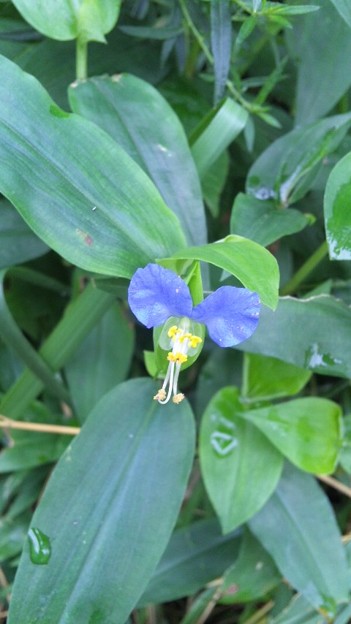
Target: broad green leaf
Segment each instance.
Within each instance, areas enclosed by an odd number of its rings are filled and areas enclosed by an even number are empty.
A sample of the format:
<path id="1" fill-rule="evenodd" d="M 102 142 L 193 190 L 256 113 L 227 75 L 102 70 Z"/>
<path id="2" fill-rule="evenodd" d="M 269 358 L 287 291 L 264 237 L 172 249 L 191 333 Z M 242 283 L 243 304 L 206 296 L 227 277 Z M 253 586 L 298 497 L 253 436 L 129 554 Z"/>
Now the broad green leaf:
<path id="1" fill-rule="evenodd" d="M 212 0 L 210 5 L 211 27 L 211 47 L 213 55 L 214 64 L 215 84 L 214 100 L 215 104 L 223 97 L 230 67 L 232 47 L 232 32 L 230 2 L 229 0 Z"/>
<path id="2" fill-rule="evenodd" d="M 281 576 L 276 567 L 272 559 L 252 534 L 246 530 L 242 543 L 239 555 L 236 561 L 224 574 L 221 588 L 222 594 L 219 602 L 226 604 L 236 604 L 256 600 L 266 594 L 281 581 Z"/>
<path id="3" fill-rule="evenodd" d="M 134 333 L 124 311 L 120 305 L 115 304 L 108 309 L 100 321 L 79 346 L 65 368 L 65 376 L 68 382 L 73 402 L 80 420 L 83 421 L 100 398 L 113 387 L 124 380 L 130 367 L 134 344 Z"/>
<path id="4" fill-rule="evenodd" d="M 185 490 L 194 452 L 194 425 L 191 410 L 187 404 L 161 406 L 151 400 L 156 387 L 150 379 L 134 379 L 115 388 L 104 397 L 91 413 L 80 434 L 69 447 L 54 471 L 30 526 L 45 535 L 52 555 L 46 565 L 38 565 L 31 560 L 29 544 L 26 544 L 14 585 L 8 624 L 30 624 L 36 620 L 64 624 L 75 624 L 79 621 L 124 623 L 146 586 L 169 540 Z"/>
<path id="5" fill-rule="evenodd" d="M 185 249 L 175 253 L 173 257 L 181 259 L 193 259 L 209 263 L 219 267 L 230 273 L 240 280 L 245 287 L 258 293 L 263 304 L 275 309 L 278 299 L 279 268 L 273 255 L 260 245 L 243 237 L 231 235 L 221 241 L 204 246 Z"/>
<path id="6" fill-rule="evenodd" d="M 74 0 L 44 0 L 14 0 L 13 3 L 24 18 L 29 23 L 39 31 L 51 38 L 61 40 L 67 40 L 79 38 L 85 41 L 91 40 L 105 42 L 104 35 L 112 29 L 116 22 L 119 14 L 121 0 Z"/>
<path id="7" fill-rule="evenodd" d="M 204 244 L 207 239 L 203 205 L 201 195 L 201 189 L 197 173 L 183 129 L 177 117 L 167 102 L 153 86 L 133 75 L 124 74 L 111 77 L 103 76 L 76 83 L 69 89 L 69 99 L 73 111 L 94 122 L 109 134 L 137 163 L 151 178 L 160 192 L 165 202 L 178 217 L 186 234 L 189 244 Z M 146 213 L 145 228 L 151 211 L 143 197 L 140 205 Z M 170 222 L 168 228 L 164 224 L 164 237 L 168 238 L 168 230 L 172 227 Z"/>
<path id="8" fill-rule="evenodd" d="M 343 139 L 351 124 L 351 113 L 327 118 L 303 127 L 299 127 L 279 138 L 262 153 L 250 169 L 247 179 L 247 192 L 253 195 L 258 199 L 274 199 L 279 206 L 286 206 L 295 202 L 307 193 L 318 171 L 318 167 L 326 156 L 334 151 Z"/>
<path id="9" fill-rule="evenodd" d="M 315 473 L 333 473 L 342 442 L 341 431 L 341 409 L 337 404 L 326 399 L 315 397 L 307 397 L 244 412 L 243 417 L 255 425 L 277 448 L 283 454 L 293 463 L 303 470 Z"/>
<path id="10" fill-rule="evenodd" d="M 45 254 L 48 250 L 46 246 L 28 227 L 10 203 L 6 201 L 0 201 L 0 268 L 4 268 L 24 262 Z"/>
<path id="11" fill-rule="evenodd" d="M 250 528 L 273 558 L 281 572 L 290 584 L 297 590 L 314 606 L 325 611 L 332 618 L 338 602 L 347 601 L 348 591 L 347 566 L 339 530 L 329 501 L 312 476 L 303 473 L 291 466 L 287 466 L 278 487 L 265 506 L 249 523 Z"/>
<path id="12" fill-rule="evenodd" d="M 245 357 L 245 375 L 244 390 L 245 400 L 255 401 L 270 400 L 285 396 L 290 396 L 296 394 L 302 390 L 309 380 L 311 376 L 311 372 L 274 358 L 253 354 L 247 354 Z"/>
<path id="13" fill-rule="evenodd" d="M 242 406 L 239 401 L 237 389 L 228 387 L 218 392 L 209 404 L 202 418 L 199 451 L 202 473 L 208 494 L 220 520 L 223 532 L 231 531 L 254 515 L 262 507 L 274 490 L 279 480 L 283 464 L 283 457 L 253 425 L 242 418 Z"/>
<path id="14" fill-rule="evenodd" d="M 178 530 L 174 533 L 144 593 L 139 601 L 138 606 L 154 603 L 168 602 L 185 596 L 192 595 L 207 583 L 221 576 L 227 567 L 231 565 L 238 555 L 241 536 L 239 531 L 225 535 L 220 532 L 220 527 L 217 521 L 211 519 L 196 522 L 189 526 Z"/>
<path id="15" fill-rule="evenodd" d="M 272 200 L 264 200 L 258 199 L 250 195 L 239 193 L 235 199 L 231 215 L 230 228 L 231 233 L 246 237 L 264 246 L 267 246 L 285 236 L 293 234 L 301 230 L 311 223 L 311 216 L 291 208 L 277 207 Z"/>
<path id="16" fill-rule="evenodd" d="M 325 190 L 324 201 L 324 216 L 325 220 L 326 236 L 329 248 L 329 253 L 332 260 L 351 260 L 351 219 L 350 210 L 351 188 L 351 153 L 349 153 L 341 159 L 333 169 L 328 179 Z"/>
<path id="17" fill-rule="evenodd" d="M 257 329 L 251 338 L 239 345 L 240 349 L 251 352 L 274 357 L 298 366 L 322 374 L 349 378 L 351 374 L 351 335 L 350 331 L 351 313 L 349 306 L 331 296 L 325 295 L 318 296 L 300 300 L 290 297 L 280 298 L 278 307 L 274 313 L 266 309 L 261 310 L 260 321 Z"/>
<path id="18" fill-rule="evenodd" d="M 93 272 L 130 277 L 137 267 L 145 264 L 154 258 L 168 255 L 184 244 L 184 238 L 176 218 L 166 206 L 150 180 L 119 146 L 94 124 L 76 115 L 66 113 L 57 107 L 36 80 L 2 57 L 0 63 L 1 80 L 0 98 L 3 103 L 0 112 L 0 157 L 3 163 L 0 172 L 0 190 L 14 205 L 33 230 L 51 247 L 71 262 Z"/>
<path id="19" fill-rule="evenodd" d="M 341 17 L 342 9 L 338 12 L 333 4 L 343 7 L 348 2 L 331 1 L 320 3 L 320 9 L 316 15 L 312 14 L 301 17 L 294 23 L 294 27 L 287 35 L 291 56 L 295 58 L 298 73 L 296 95 L 296 124 L 301 125 L 311 122 L 325 115 L 333 108 L 350 86 L 351 82 L 351 77 L 345 62 L 351 53 L 350 29 Z M 324 42 L 328 40 L 328 47 Z"/>
<path id="20" fill-rule="evenodd" d="M 216 110 L 210 113 L 193 133 L 192 149 L 192 153 L 196 163 L 200 178 L 204 177 L 211 166 L 244 128 L 247 122 L 248 114 L 246 110 L 240 105 L 230 98 L 226 98 L 222 105 Z"/>

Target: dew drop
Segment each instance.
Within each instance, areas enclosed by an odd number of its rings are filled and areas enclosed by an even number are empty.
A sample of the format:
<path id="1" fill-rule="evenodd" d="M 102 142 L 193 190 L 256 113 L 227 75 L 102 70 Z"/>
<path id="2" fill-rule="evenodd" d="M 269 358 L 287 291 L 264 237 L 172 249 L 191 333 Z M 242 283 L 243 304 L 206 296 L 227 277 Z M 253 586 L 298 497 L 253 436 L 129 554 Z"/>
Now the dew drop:
<path id="1" fill-rule="evenodd" d="M 233 451 L 238 444 L 238 440 L 230 434 L 219 431 L 216 431 L 211 434 L 210 441 L 212 447 L 215 452 L 222 457 L 226 456 Z"/>
<path id="2" fill-rule="evenodd" d="M 28 531 L 30 558 L 32 562 L 37 565 L 45 565 L 48 563 L 51 556 L 51 546 L 49 537 L 43 533 L 40 529 L 33 527 Z"/>

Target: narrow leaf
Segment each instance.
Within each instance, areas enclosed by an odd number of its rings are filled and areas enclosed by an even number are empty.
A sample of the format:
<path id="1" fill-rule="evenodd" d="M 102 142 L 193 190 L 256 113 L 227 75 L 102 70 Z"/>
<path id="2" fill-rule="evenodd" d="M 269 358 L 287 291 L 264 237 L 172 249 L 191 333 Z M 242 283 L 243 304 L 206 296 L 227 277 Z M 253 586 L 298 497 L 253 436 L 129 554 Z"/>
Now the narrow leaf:
<path id="1" fill-rule="evenodd" d="M 162 558 L 159 563 L 143 595 L 139 601 L 138 606 L 166 602 L 196 593 L 202 587 L 207 583 L 221 576 L 227 567 L 231 565 L 237 556 L 241 539 L 241 532 L 237 531 L 223 535 L 217 520 L 209 520 L 198 521 L 187 527 L 177 530 L 173 535 Z"/>
<path id="2" fill-rule="evenodd" d="M 249 115 L 245 109 L 230 98 L 227 98 L 217 111 L 202 122 L 199 129 L 195 131 L 195 139 L 192 145 L 192 153 L 196 163 L 200 178 L 203 178 L 210 167 L 245 127 Z"/>
<path id="3" fill-rule="evenodd" d="M 73 402 L 80 420 L 84 421 L 92 408 L 102 396 L 120 382 L 124 381 L 129 369 L 133 352 L 134 342 L 134 332 L 121 305 L 115 304 L 111 306 L 74 353 L 73 357 L 69 360 L 65 368 L 65 376 L 68 382 Z"/>
<path id="4" fill-rule="evenodd" d="M 94 124 L 76 115 L 67 114 L 56 106 L 38 82 L 5 58 L 0 58 L 1 83 L 0 98 L 3 103 L 0 113 L 0 158 L 3 163 L 0 172 L 0 190 L 14 205 L 33 230 L 51 247 L 71 262 L 93 272 L 130 277 L 136 268 L 155 258 L 165 256 L 181 246 L 184 241 L 177 219 L 165 205 L 150 180 L 119 146 Z"/>
<path id="5" fill-rule="evenodd" d="M 332 509 L 328 500 L 312 477 L 299 471 L 291 466 L 287 466 L 277 489 L 265 506 L 249 523 L 250 528 L 273 558 L 285 578 L 315 607 L 324 611 L 331 617 L 335 616 L 336 603 L 347 600 L 348 592 L 348 574 L 345 555 L 341 542 L 341 538 Z"/>
<path id="6" fill-rule="evenodd" d="M 211 5 L 211 46 L 214 60 L 215 86 L 214 100 L 215 104 L 220 100 L 224 93 L 227 78 L 229 72 L 231 57 L 232 33 L 230 4 L 230 0 L 212 0 Z"/>
<path id="7" fill-rule="evenodd" d="M 124 623 L 144 589 L 168 541 L 179 510 L 193 458 L 194 446 L 194 425 L 191 411 L 187 404 L 160 406 L 151 400 L 156 387 L 150 379 L 134 379 L 115 388 L 103 398 L 90 415 L 79 436 L 68 448 L 54 472 L 30 525 L 46 537 L 52 554 L 46 565 L 38 565 L 26 544 L 17 575 L 10 607 L 9 624 L 29 624 L 37 620 L 67 624 L 75 624 L 79 621 Z"/>
<path id="8" fill-rule="evenodd" d="M 328 118 L 295 129 L 276 140 L 260 155 L 249 171 L 246 184 L 247 192 L 253 195 L 258 199 L 274 199 L 279 206 L 288 206 L 304 196 L 311 186 L 318 171 L 317 165 L 321 164 L 324 158 L 335 150 L 346 134 L 351 124 L 351 113 Z"/>
<path id="9" fill-rule="evenodd" d="M 75 84 L 69 90 L 70 103 L 74 111 L 94 122 L 109 134 L 135 161 L 152 179 L 166 203 L 178 217 L 181 223 L 189 244 L 203 244 L 207 241 L 205 220 L 200 185 L 197 173 L 183 129 L 176 115 L 167 102 L 153 86 L 129 73 L 110 77 L 99 77 Z M 150 211 L 143 197 L 142 205 L 147 213 L 148 222 Z M 164 236 L 168 237 L 171 227 L 171 223 L 164 230 Z"/>

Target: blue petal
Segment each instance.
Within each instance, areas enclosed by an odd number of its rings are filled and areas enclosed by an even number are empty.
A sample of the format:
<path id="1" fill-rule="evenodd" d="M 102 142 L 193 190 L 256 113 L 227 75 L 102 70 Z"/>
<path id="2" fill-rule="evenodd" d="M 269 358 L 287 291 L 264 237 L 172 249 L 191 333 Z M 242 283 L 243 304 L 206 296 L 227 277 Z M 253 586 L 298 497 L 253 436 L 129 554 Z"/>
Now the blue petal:
<path id="1" fill-rule="evenodd" d="M 145 268 L 137 270 L 131 280 L 128 292 L 128 300 L 130 308 L 138 320 L 148 328 L 154 327 L 163 324 L 171 316 L 186 316 L 190 317 L 192 309 L 192 300 L 188 287 L 182 279 L 173 272 L 156 264 L 148 264 Z"/>
<path id="2" fill-rule="evenodd" d="M 228 347 L 236 345 L 247 339 L 253 334 L 258 324 L 260 308 L 260 301 L 257 294 L 244 288 L 237 288 L 229 286 L 225 286 L 220 288 L 209 296 L 202 302 L 194 308 L 191 318 L 199 322 L 207 325 L 210 337 L 221 347 Z"/>

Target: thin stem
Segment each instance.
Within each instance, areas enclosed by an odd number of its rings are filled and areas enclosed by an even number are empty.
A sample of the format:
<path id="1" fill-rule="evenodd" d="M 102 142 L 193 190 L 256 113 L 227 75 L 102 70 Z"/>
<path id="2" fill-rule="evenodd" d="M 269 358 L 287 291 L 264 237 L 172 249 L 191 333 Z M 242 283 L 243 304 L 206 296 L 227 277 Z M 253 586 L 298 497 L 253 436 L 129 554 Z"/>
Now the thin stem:
<path id="1" fill-rule="evenodd" d="M 261 608 L 253 614 L 253 616 L 249 618 L 249 619 L 245 621 L 245 624 L 259 624 L 259 622 L 263 620 L 264 616 L 273 608 L 274 604 L 272 600 L 267 603 Z"/>
<path id="2" fill-rule="evenodd" d="M 281 295 L 285 296 L 294 293 L 310 273 L 317 267 L 320 262 L 324 259 L 328 252 L 328 246 L 325 240 L 320 246 L 300 268 L 287 283 L 281 290 Z"/>
<path id="3" fill-rule="evenodd" d="M 5 428 L 47 433 L 56 434 L 72 435 L 76 435 L 80 432 L 80 428 L 67 426 L 45 424 L 43 423 L 36 423 L 16 421 L 1 415 L 0 416 L 0 427 Z"/>
<path id="4" fill-rule="evenodd" d="M 78 37 L 76 41 L 76 80 L 86 80 L 88 75 L 87 68 L 88 46 L 87 41 L 83 41 Z"/>
<path id="5" fill-rule="evenodd" d="M 180 3 L 181 10 L 189 28 L 193 34 L 205 56 L 209 63 L 213 65 L 214 61 L 213 57 L 210 51 L 205 42 L 204 38 L 198 30 L 191 17 L 186 4 L 186 0 L 179 0 L 179 5 Z"/>
<path id="6" fill-rule="evenodd" d="M 351 498 L 351 488 L 345 485 L 339 481 L 327 475 L 318 475 L 318 479 L 331 487 L 332 487 L 350 498 Z"/>

